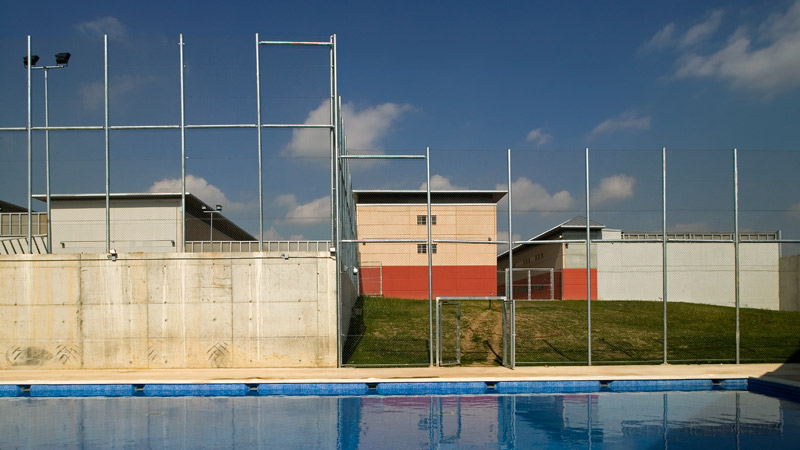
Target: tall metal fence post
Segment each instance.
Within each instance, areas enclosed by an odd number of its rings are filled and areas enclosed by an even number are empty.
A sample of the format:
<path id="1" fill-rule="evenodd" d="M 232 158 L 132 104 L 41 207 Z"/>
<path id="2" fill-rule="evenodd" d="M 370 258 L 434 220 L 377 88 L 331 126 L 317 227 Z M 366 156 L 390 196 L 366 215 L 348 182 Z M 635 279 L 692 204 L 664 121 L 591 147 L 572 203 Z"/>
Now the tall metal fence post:
<path id="1" fill-rule="evenodd" d="M 186 157 L 185 134 L 185 101 L 184 78 L 184 47 L 183 34 L 181 33 L 179 37 L 180 71 L 180 130 L 181 152 L 181 215 L 182 221 L 181 248 L 180 252 L 186 252 L 186 224 L 187 220 L 186 203 Z"/>
<path id="2" fill-rule="evenodd" d="M 428 269 L 428 282 L 429 304 L 429 358 L 430 366 L 434 366 L 433 341 L 434 332 L 433 327 L 433 305 L 432 282 L 432 232 L 431 195 L 430 157 L 430 146 L 426 147 L 426 193 L 427 217 L 426 221 L 427 225 L 427 243 Z M 437 352 L 437 365 L 439 360 L 438 350 Z M 438 327 L 438 317 L 437 319 L 437 329 Z M 437 303 L 437 311 L 438 309 L 438 301 Z"/>
<path id="3" fill-rule="evenodd" d="M 110 159 L 109 136 L 109 94 L 108 71 L 108 35 L 104 35 L 104 123 L 105 145 L 105 216 L 106 238 L 106 252 L 109 252 L 111 248 L 110 213 Z"/>
<path id="4" fill-rule="evenodd" d="M 588 343 L 587 352 L 587 363 L 590 367 L 592 363 L 592 349 L 591 316 L 591 248 L 590 221 L 590 201 L 589 172 L 589 149 L 587 146 L 585 151 L 586 203 L 586 268 L 587 290 L 587 339 Z"/>
<path id="5" fill-rule="evenodd" d="M 733 150 L 733 167 L 734 189 L 734 240 L 735 262 L 735 354 L 735 363 L 740 364 L 740 263 L 739 228 L 739 215 L 738 204 L 739 200 L 738 179 L 738 151 L 735 147 Z"/>
<path id="6" fill-rule="evenodd" d="M 27 193 L 27 219 L 28 225 L 27 230 L 28 252 L 30 255 L 32 252 L 32 108 L 31 85 L 31 68 L 33 64 L 31 57 L 31 37 L 29 34 L 27 37 L 27 125 L 27 176 L 28 180 Z M 48 217 L 48 221 L 52 218 Z"/>
<path id="7" fill-rule="evenodd" d="M 512 220 L 512 175 L 511 148 L 507 149 L 508 169 L 508 221 L 509 269 L 509 281 L 507 294 L 510 299 L 510 345 L 509 343 L 511 368 L 515 369 L 516 357 L 515 350 L 516 332 L 515 323 L 516 319 L 514 294 L 513 289 L 513 245 Z"/>
<path id="8" fill-rule="evenodd" d="M 334 167 L 334 199 L 333 203 L 335 208 L 332 212 L 335 218 L 335 228 L 333 245 L 336 250 L 335 264 L 336 268 L 337 324 L 337 366 L 342 367 L 343 352 L 342 319 L 341 308 L 343 295 L 341 291 L 342 285 L 342 265 L 346 260 L 341 244 L 340 181 L 340 148 L 338 136 L 339 131 L 338 126 L 338 90 L 337 73 L 336 34 L 330 36 L 330 54 L 331 66 L 330 70 L 331 84 L 331 138 L 334 155 L 333 161 Z"/>
<path id="9" fill-rule="evenodd" d="M 668 364 L 668 339 L 667 308 L 668 296 L 667 251 L 667 227 L 666 216 L 667 212 L 666 199 L 666 147 L 662 147 L 662 152 L 662 288 L 663 310 L 663 364 Z"/>
<path id="10" fill-rule="evenodd" d="M 263 252 L 263 169 L 262 146 L 262 136 L 261 99 L 260 72 L 260 53 L 259 34 L 255 32 L 255 48 L 256 76 L 256 85 L 257 125 L 257 147 L 258 169 L 258 190 L 259 212 L 259 252 Z"/>

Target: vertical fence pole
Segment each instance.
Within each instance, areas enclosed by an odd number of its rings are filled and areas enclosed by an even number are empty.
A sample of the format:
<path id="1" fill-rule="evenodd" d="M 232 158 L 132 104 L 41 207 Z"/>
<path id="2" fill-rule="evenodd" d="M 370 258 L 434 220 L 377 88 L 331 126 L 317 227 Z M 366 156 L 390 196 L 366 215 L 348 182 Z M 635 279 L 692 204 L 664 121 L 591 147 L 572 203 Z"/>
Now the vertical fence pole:
<path id="1" fill-rule="evenodd" d="M 429 305 L 429 362 L 430 366 L 434 366 L 433 337 L 434 337 L 433 326 L 433 306 L 432 283 L 432 232 L 431 195 L 430 157 L 430 146 L 426 147 L 426 193 L 427 217 L 426 221 L 427 225 L 427 242 L 428 268 L 428 283 Z M 438 347 L 437 345 L 436 360 L 439 361 Z M 437 329 L 439 324 L 437 319 Z M 438 309 L 438 301 L 437 303 L 437 311 Z"/>
<path id="2" fill-rule="evenodd" d="M 735 363 L 740 364 L 740 263 L 739 228 L 739 215 L 738 204 L 739 200 L 738 179 L 738 151 L 735 147 L 733 150 L 733 167 L 734 189 L 734 239 L 735 261 L 735 353 Z"/>
<path id="3" fill-rule="evenodd" d="M 48 75 L 49 69 L 45 68 L 44 71 L 44 85 L 45 107 L 45 148 L 46 170 L 46 196 L 47 226 L 47 253 L 51 253 L 52 245 L 52 233 L 50 217 L 51 217 L 51 191 L 50 160 L 50 147 L 49 124 L 49 111 L 48 88 Z M 37 231 L 39 228 L 37 225 Z"/>
<path id="4" fill-rule="evenodd" d="M 662 283 L 663 315 L 662 321 L 663 329 L 663 364 L 668 364 L 668 340 L 667 309 L 668 295 L 667 260 L 667 227 L 666 216 L 667 212 L 666 201 L 666 147 L 662 147 L 662 152 Z"/>
<path id="5" fill-rule="evenodd" d="M 183 34 L 181 33 L 179 37 L 179 43 L 180 83 L 180 130 L 181 152 L 181 213 L 182 221 L 181 248 L 180 252 L 184 252 L 186 244 L 186 225 L 187 221 L 186 202 L 186 163 L 185 140 L 185 102 L 184 79 L 184 47 Z"/>
<path id="6" fill-rule="evenodd" d="M 507 295 L 510 297 L 510 345 L 509 343 L 511 368 L 514 369 L 516 361 L 515 348 L 516 335 L 515 324 L 516 317 L 515 314 L 515 304 L 513 288 L 513 244 L 512 221 L 512 183 L 511 148 L 507 149 L 508 181 L 508 221 L 509 269 L 509 286 Z"/>
<path id="7" fill-rule="evenodd" d="M 108 72 L 108 36 L 104 34 L 104 120 L 105 142 L 105 216 L 106 238 L 106 253 L 111 249 L 110 240 L 111 242 L 110 221 L 110 160 L 109 137 L 109 95 Z"/>
<path id="8" fill-rule="evenodd" d="M 28 253 L 32 254 L 32 108 L 31 85 L 31 68 L 32 64 L 31 53 L 31 37 L 29 34 L 27 37 L 27 126 L 27 175 L 28 179 L 27 194 L 27 216 L 28 228 L 27 233 L 28 249 Z M 48 221 L 51 219 L 48 216 Z"/>
<path id="9" fill-rule="evenodd" d="M 341 241 L 340 182 L 340 151 L 338 129 L 339 120 L 338 101 L 337 63 L 336 44 L 336 34 L 330 36 L 330 56 L 331 66 L 330 70 L 331 84 L 331 142 L 333 154 L 333 165 L 334 189 L 332 193 L 334 210 L 332 210 L 335 226 L 333 236 L 333 245 L 336 250 L 336 257 L 335 261 L 336 271 L 337 325 L 337 367 L 342 367 L 343 350 L 342 321 L 341 307 L 343 298 L 341 277 L 343 265 L 346 261 L 345 253 L 341 247 Z"/>
<path id="10" fill-rule="evenodd" d="M 589 166 L 589 148 L 585 148 L 585 174 L 586 180 L 585 184 L 586 190 L 586 266 L 587 292 L 587 339 L 588 343 L 587 352 L 587 364 L 591 367 L 592 361 L 591 304 L 591 246 L 590 223 L 590 207 Z"/>
<path id="11" fill-rule="evenodd" d="M 263 181 L 262 148 L 262 135 L 261 102 L 260 69 L 259 34 L 255 32 L 255 51 L 256 73 L 257 119 L 257 146 L 258 168 L 258 184 L 259 218 L 259 244 L 258 251 L 263 252 Z"/>

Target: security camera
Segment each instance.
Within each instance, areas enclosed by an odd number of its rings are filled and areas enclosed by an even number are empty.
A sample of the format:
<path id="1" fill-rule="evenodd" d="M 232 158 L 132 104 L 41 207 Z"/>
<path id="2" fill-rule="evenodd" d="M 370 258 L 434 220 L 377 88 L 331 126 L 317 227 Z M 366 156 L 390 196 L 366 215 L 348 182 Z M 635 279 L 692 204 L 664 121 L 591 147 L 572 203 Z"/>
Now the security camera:
<path id="1" fill-rule="evenodd" d="M 116 261 L 118 256 L 118 254 L 116 250 L 112 248 L 108 250 L 108 258 L 112 261 Z"/>

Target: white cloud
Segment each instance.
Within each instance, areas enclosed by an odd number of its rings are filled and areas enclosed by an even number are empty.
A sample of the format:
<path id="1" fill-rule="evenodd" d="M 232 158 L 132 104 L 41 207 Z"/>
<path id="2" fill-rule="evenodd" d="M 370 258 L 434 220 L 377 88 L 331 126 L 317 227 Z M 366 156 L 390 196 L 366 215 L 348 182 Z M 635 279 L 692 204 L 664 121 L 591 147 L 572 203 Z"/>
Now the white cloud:
<path id="1" fill-rule="evenodd" d="M 252 203 L 245 203 L 232 201 L 217 187 L 209 183 L 203 178 L 188 174 L 186 175 L 186 192 L 194 195 L 202 201 L 212 206 L 218 204 L 223 206 L 225 211 L 242 211 L 258 207 Z M 174 178 L 172 179 L 165 179 L 155 182 L 147 191 L 151 193 L 181 193 L 181 178 Z"/>
<path id="2" fill-rule="evenodd" d="M 497 240 L 500 241 L 507 241 L 508 239 L 508 231 L 498 231 L 497 234 Z M 513 240 L 516 241 L 521 241 L 522 239 L 521 235 L 517 233 L 513 234 Z M 498 253 L 503 253 L 501 252 L 507 251 L 507 247 L 499 246 L 498 247 Z"/>
<path id="3" fill-rule="evenodd" d="M 592 203 L 597 204 L 631 199 L 634 195 L 634 187 L 637 180 L 632 176 L 624 174 L 618 174 L 600 179 L 600 184 L 591 191 L 591 197 Z"/>
<path id="4" fill-rule="evenodd" d="M 553 140 L 553 136 L 543 131 L 542 128 L 536 128 L 538 129 L 531 130 L 526 137 L 526 142 L 532 142 L 536 145 L 545 145 Z"/>
<path id="5" fill-rule="evenodd" d="M 465 187 L 453 184 L 449 178 L 438 174 L 431 175 L 431 190 L 455 190 L 466 189 Z M 423 182 L 420 187 L 420 190 L 427 190 L 427 182 Z"/>
<path id="6" fill-rule="evenodd" d="M 314 225 L 324 223 L 330 221 L 330 196 L 325 196 L 303 204 L 298 204 L 296 198 L 292 193 L 278 196 L 275 200 L 277 204 L 288 209 L 286 216 L 286 222 L 299 225 Z"/>
<path id="7" fill-rule="evenodd" d="M 288 240 L 293 241 L 299 241 L 306 240 L 303 234 L 294 234 L 287 238 L 285 237 L 273 227 L 268 228 L 270 229 L 264 231 L 263 236 L 263 241 L 284 241 Z"/>
<path id="8" fill-rule="evenodd" d="M 650 129 L 651 121 L 651 116 L 642 116 L 635 112 L 629 111 L 616 117 L 610 118 L 605 120 L 596 126 L 589 135 L 590 139 L 602 134 L 606 134 L 611 133 L 628 130 L 646 130 Z"/>
<path id="9" fill-rule="evenodd" d="M 389 133 L 391 128 L 402 115 L 412 108 L 408 105 L 404 105 L 393 103 L 386 103 L 359 110 L 351 103 L 342 104 L 342 114 L 348 149 L 357 150 L 361 153 L 373 153 L 382 154 L 380 146 L 382 139 Z M 326 129 L 294 129 L 291 140 L 285 149 L 284 153 L 295 157 L 319 158 L 327 164 L 330 156 L 330 132 Z M 330 123 L 330 102 L 326 100 L 309 113 L 304 124 L 325 124 Z"/>
<path id="10" fill-rule="evenodd" d="M 112 78 L 109 82 L 109 101 L 118 104 L 125 104 L 125 99 L 140 89 L 155 81 L 155 77 L 151 76 L 131 75 L 120 75 Z M 104 81 L 83 83 L 79 88 L 80 96 L 83 104 L 86 109 L 93 110 L 99 110 L 104 108 Z"/>
<path id="11" fill-rule="evenodd" d="M 567 211 L 573 208 L 574 200 L 569 192 L 564 190 L 551 194 L 541 185 L 533 182 L 525 177 L 521 177 L 512 183 L 512 208 L 514 211 L 527 212 L 531 211 L 544 212 Z M 506 190 L 508 185 L 498 184 L 495 189 L 502 190 Z M 499 206 L 503 206 L 505 202 L 501 201 Z"/>
<path id="12" fill-rule="evenodd" d="M 769 99 L 778 93 L 800 86 L 800 0 L 796 0 L 786 11 L 771 16 L 756 26 L 742 25 L 724 39 L 715 40 L 711 39 L 722 23 L 723 14 L 719 11 L 712 12 L 706 20 L 692 27 L 681 36 L 672 39 L 661 48 L 672 45 L 678 53 L 675 63 L 674 78 L 714 78 L 727 81 L 733 88 L 760 94 Z M 657 34 L 650 42 L 661 42 Z"/>
<path id="13" fill-rule="evenodd" d="M 659 31 L 645 44 L 644 44 L 642 49 L 646 51 L 650 51 L 664 48 L 670 46 L 674 43 L 675 23 L 671 22 Z"/>
<path id="14" fill-rule="evenodd" d="M 699 233 L 704 232 L 708 232 L 712 231 L 711 227 L 708 223 L 700 221 L 702 222 L 695 222 L 689 223 L 677 224 L 668 228 L 668 232 L 697 232 Z"/>
<path id="15" fill-rule="evenodd" d="M 685 47 L 695 45 L 707 39 L 715 33 L 719 28 L 722 22 L 723 15 L 723 11 L 717 10 L 709 14 L 706 20 L 693 26 L 678 40 L 677 45 Z"/>
<path id="16" fill-rule="evenodd" d="M 86 35 L 101 37 L 108 34 L 109 38 L 115 39 L 124 37 L 127 33 L 126 27 L 117 19 L 111 16 L 107 16 L 90 21 L 83 22 L 75 26 L 78 31 Z"/>
<path id="17" fill-rule="evenodd" d="M 799 202 L 797 203 L 796 203 L 790 207 L 789 208 L 787 212 L 793 217 L 799 219 L 800 219 L 800 202 Z"/>

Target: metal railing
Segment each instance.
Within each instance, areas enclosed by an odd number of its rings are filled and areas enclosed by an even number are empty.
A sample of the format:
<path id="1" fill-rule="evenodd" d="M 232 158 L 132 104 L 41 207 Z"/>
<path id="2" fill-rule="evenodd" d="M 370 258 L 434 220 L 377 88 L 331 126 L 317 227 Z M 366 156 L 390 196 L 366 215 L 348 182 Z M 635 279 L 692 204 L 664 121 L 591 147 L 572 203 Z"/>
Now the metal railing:
<path id="1" fill-rule="evenodd" d="M 190 253 L 205 252 L 259 252 L 259 241 L 187 241 L 185 251 Z M 326 240 L 311 240 L 307 241 L 263 241 L 263 252 L 329 252 L 331 247 L 331 242 Z"/>

